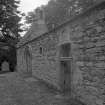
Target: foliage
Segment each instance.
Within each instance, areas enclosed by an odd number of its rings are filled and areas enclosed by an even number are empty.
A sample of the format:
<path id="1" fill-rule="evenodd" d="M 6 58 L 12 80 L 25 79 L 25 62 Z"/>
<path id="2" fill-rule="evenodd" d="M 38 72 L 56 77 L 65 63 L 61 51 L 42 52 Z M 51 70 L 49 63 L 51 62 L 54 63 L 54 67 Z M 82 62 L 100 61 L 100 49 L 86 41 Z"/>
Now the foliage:
<path id="1" fill-rule="evenodd" d="M 93 5 L 94 2 L 99 0 L 50 0 L 47 5 L 43 6 L 44 11 L 45 15 L 45 19 L 49 29 L 51 30 L 52 28 L 56 27 L 60 24 L 69 19 L 73 16 L 74 16 L 82 12 L 88 8 L 89 6 Z M 35 10 L 33 13 L 33 11 L 29 13 L 26 17 L 26 22 L 29 24 L 33 22 L 32 20 L 34 20 L 35 16 Z"/>
<path id="2" fill-rule="evenodd" d="M 12 36 L 11 35 L 15 38 L 17 38 L 21 35 L 18 33 L 23 31 L 22 30 L 20 27 L 22 24 L 19 23 L 21 19 L 22 16 L 19 10 L 18 11 L 18 6 L 20 2 L 16 0 L 17 1 L 13 0 L 0 0 L 0 31 L 1 31 L 4 38 L 8 36 Z"/>

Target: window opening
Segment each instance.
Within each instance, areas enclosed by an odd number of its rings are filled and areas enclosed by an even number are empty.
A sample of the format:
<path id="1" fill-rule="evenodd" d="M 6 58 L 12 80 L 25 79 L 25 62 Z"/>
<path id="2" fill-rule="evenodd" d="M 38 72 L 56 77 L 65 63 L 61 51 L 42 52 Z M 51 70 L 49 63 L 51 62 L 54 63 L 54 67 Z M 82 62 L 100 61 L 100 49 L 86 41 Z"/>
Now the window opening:
<path id="1" fill-rule="evenodd" d="M 72 44 L 69 43 L 61 45 L 60 56 L 63 57 L 70 57 L 71 53 L 70 55 L 71 51 L 71 45 Z"/>
<path id="2" fill-rule="evenodd" d="M 40 54 L 43 54 L 43 49 L 44 48 L 40 47 Z"/>

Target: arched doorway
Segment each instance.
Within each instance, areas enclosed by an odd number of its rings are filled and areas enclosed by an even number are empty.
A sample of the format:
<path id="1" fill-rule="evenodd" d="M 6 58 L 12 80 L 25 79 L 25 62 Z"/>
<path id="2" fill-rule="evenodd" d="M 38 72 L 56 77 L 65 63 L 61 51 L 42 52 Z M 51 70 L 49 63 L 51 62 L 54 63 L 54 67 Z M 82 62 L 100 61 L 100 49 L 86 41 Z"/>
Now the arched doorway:
<path id="1" fill-rule="evenodd" d="M 5 72 L 6 71 L 14 72 L 16 69 L 16 48 L 14 47 L 10 47 L 9 45 L 9 50 L 3 48 L 5 48 L 4 45 L 2 49 L 0 49 L 0 71 L 3 72 L 4 68 L 5 68 Z M 7 67 L 8 65 L 7 70 L 6 69 L 6 68 L 5 66 L 3 69 L 4 62 L 5 63 L 7 63 Z M 9 66 L 9 71 L 8 69 Z"/>
<path id="2" fill-rule="evenodd" d="M 27 69 L 27 73 L 29 74 L 32 74 L 32 51 L 31 46 L 27 45 L 25 48 L 24 53 L 26 64 L 27 68 L 26 66 Z"/>
<path id="3" fill-rule="evenodd" d="M 15 39 L 11 38 L 13 39 L 9 38 L 6 38 L 8 39 L 0 39 L 0 71 L 2 72 L 4 69 L 8 71 L 8 69 L 9 67 L 9 71 L 13 72 L 14 71 L 16 70 L 17 61 L 16 48 L 16 44 L 12 41 L 15 41 Z M 7 70 L 6 68 L 7 66 Z"/>
<path id="4" fill-rule="evenodd" d="M 14 62 L 10 59 L 7 57 L 5 57 L 3 56 L 0 61 L 0 70 L 1 72 L 6 71 L 14 72 L 15 70 L 15 66 L 16 66 Z"/>

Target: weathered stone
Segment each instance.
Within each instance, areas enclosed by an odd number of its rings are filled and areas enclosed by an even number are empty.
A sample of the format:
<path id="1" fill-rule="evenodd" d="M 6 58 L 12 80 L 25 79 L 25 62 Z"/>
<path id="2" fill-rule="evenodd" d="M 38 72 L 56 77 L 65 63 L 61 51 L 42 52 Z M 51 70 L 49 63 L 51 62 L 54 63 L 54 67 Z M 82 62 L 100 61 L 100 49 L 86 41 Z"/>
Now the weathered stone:
<path id="1" fill-rule="evenodd" d="M 96 29 L 98 33 L 102 31 L 102 27 L 101 26 L 97 26 Z"/>
<path id="2" fill-rule="evenodd" d="M 95 67 L 105 68 L 105 62 L 101 62 L 94 64 L 97 66 Z"/>
<path id="3" fill-rule="evenodd" d="M 79 66 L 84 66 L 84 62 L 79 61 L 75 63 L 78 65 Z"/>
<path id="4" fill-rule="evenodd" d="M 71 84 L 71 88 L 74 93 L 73 94 L 72 92 L 73 96 L 81 97 L 80 99 L 86 101 L 84 102 L 88 105 L 102 105 L 104 101 L 103 97 L 102 99 L 102 94 L 100 94 L 100 91 L 104 91 L 100 88 L 104 87 L 103 80 L 104 82 L 105 76 L 105 45 L 105 31 L 103 31 L 105 27 L 105 24 L 103 24 L 105 21 L 105 17 L 104 13 L 105 9 L 98 9 L 95 7 L 92 9 L 88 10 L 88 12 L 76 17 L 74 20 L 64 24 L 56 29 L 42 35 L 31 42 L 30 41 L 30 46 L 32 46 L 32 75 L 54 85 L 55 86 L 59 89 L 63 88 L 61 87 L 64 87 L 60 85 L 65 81 L 69 83 L 67 84 Z M 18 66 L 19 70 L 26 72 L 27 72 L 27 63 L 24 55 L 25 51 L 25 47 L 21 46 L 18 50 Z M 72 79 L 66 81 L 67 77 L 69 72 L 70 72 L 69 78 Z M 63 47 L 65 45 L 70 45 L 69 46 Z M 101 3 L 99 7 L 102 5 Z M 65 54 L 66 56 L 63 55 Z"/>

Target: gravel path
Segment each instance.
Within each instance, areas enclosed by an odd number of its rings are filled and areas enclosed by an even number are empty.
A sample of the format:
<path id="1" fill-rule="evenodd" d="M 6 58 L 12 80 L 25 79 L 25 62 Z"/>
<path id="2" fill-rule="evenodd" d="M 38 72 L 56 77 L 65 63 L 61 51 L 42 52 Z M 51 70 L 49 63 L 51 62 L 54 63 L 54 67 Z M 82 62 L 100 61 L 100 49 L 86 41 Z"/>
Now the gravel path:
<path id="1" fill-rule="evenodd" d="M 32 78 L 24 78 L 17 73 L 8 73 L 4 74 L 0 74 L 0 105 L 73 105 L 69 103 L 71 102 L 67 102 L 63 99 L 56 98 L 57 94 L 54 90 L 50 89 L 43 83 L 42 82 L 31 77 Z"/>

